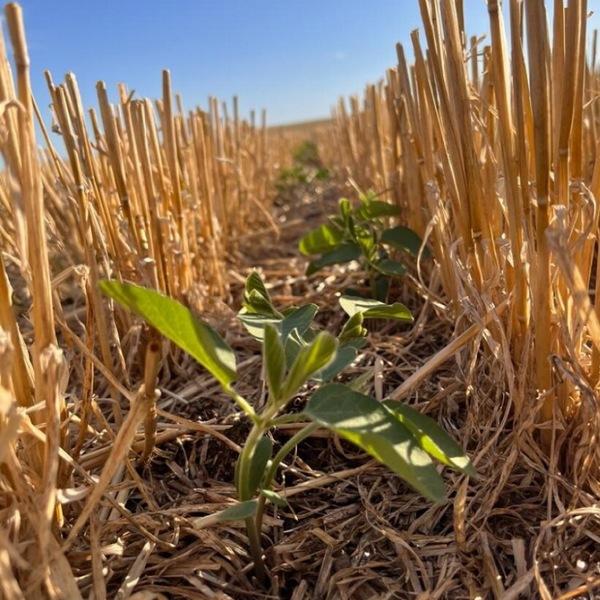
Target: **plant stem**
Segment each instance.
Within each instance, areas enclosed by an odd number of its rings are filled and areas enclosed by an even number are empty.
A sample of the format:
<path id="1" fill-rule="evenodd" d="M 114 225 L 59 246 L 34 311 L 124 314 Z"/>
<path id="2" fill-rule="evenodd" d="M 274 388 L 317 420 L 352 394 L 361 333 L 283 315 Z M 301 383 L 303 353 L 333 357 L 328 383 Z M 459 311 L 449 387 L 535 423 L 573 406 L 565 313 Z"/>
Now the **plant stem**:
<path id="1" fill-rule="evenodd" d="M 276 414 L 278 410 L 278 406 L 272 406 L 266 410 L 262 416 L 258 417 L 251 407 L 254 424 L 249 434 L 244 447 L 239 458 L 239 466 L 238 493 L 240 501 L 248 500 L 250 495 L 248 484 L 251 463 L 258 443 L 264 433 L 268 427 L 269 422 Z M 266 569 L 262 556 L 262 551 L 260 535 L 261 529 L 257 526 L 257 522 L 255 518 L 249 518 L 245 520 L 249 544 L 250 552 L 253 558 L 254 564 L 258 577 L 262 580 L 266 579 L 267 573 Z M 229 392 L 237 395 L 233 390 L 229 390 Z"/>
<path id="2" fill-rule="evenodd" d="M 371 297 L 375 299 L 377 298 L 376 277 L 374 270 L 370 267 L 368 267 L 369 281 L 370 291 L 371 293 Z"/>
<path id="3" fill-rule="evenodd" d="M 269 487 L 274 479 L 278 466 L 292 449 L 318 429 L 319 425 L 317 423 L 311 422 L 294 434 L 280 449 L 272 460 L 270 467 L 265 477 L 264 487 Z"/>
<path id="4" fill-rule="evenodd" d="M 266 489 L 270 489 L 273 480 L 276 474 L 278 467 L 289 452 L 302 441 L 314 432 L 320 426 L 316 423 L 310 423 L 289 439 L 280 449 L 272 460 L 270 467 L 266 474 L 263 486 Z M 258 504 L 255 517 L 256 528 L 260 532 L 262 529 L 262 524 L 266 500 L 265 496 L 261 495 L 258 500 Z"/>
<path id="5" fill-rule="evenodd" d="M 258 416 L 248 401 L 240 395 L 233 389 L 229 387 L 225 387 L 224 389 L 227 394 L 233 399 L 241 410 L 256 424 L 258 420 Z"/>
<path id="6" fill-rule="evenodd" d="M 256 518 L 249 517 L 245 522 L 249 544 L 250 553 L 253 559 L 255 571 L 260 580 L 263 581 L 267 578 L 267 570 L 262 555 L 261 530 L 257 525 L 258 525 Z"/>

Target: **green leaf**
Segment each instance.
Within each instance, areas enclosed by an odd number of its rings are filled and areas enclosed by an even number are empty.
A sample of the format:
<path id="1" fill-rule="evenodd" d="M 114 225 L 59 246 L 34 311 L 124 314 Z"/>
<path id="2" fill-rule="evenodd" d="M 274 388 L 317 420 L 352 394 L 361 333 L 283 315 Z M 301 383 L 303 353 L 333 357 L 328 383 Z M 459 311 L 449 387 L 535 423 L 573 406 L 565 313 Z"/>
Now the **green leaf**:
<path id="1" fill-rule="evenodd" d="M 346 224 L 344 219 L 343 216 L 337 215 L 330 215 L 328 218 L 332 225 L 343 231 L 345 228 Z"/>
<path id="2" fill-rule="evenodd" d="M 270 300 L 266 298 L 257 290 L 252 290 L 248 292 L 245 292 L 243 305 L 246 312 L 253 314 L 259 314 L 265 316 L 281 318 L 281 314 L 274 308 Z"/>
<path id="3" fill-rule="evenodd" d="M 262 489 L 260 492 L 265 498 L 273 504 L 279 507 L 286 507 L 288 504 L 286 500 L 278 493 L 272 490 Z"/>
<path id="4" fill-rule="evenodd" d="M 368 453 L 401 477 L 416 490 L 431 500 L 440 502 L 444 497 L 444 485 L 429 456 L 418 445 L 413 436 L 386 407 L 372 398 L 357 392 L 342 384 L 332 383 L 319 388 L 312 396 L 305 410 L 305 414 L 318 423 L 330 429 Z"/>
<path id="5" fill-rule="evenodd" d="M 406 306 L 400 303 L 386 304 L 377 300 L 345 295 L 340 298 L 339 302 L 343 309 L 351 318 L 360 312 L 364 318 L 377 318 L 397 320 L 405 322 L 412 322 L 413 318 L 410 312 Z"/>
<path id="6" fill-rule="evenodd" d="M 359 314 L 363 315 L 364 319 L 364 312 L 372 307 L 381 305 L 382 303 L 376 300 L 357 296 L 343 295 L 339 298 L 339 302 L 344 311 L 352 318 Z"/>
<path id="7" fill-rule="evenodd" d="M 267 383 L 270 394 L 274 399 L 278 399 L 285 374 L 286 366 L 285 351 L 279 334 L 276 328 L 271 324 L 266 324 L 264 331 L 263 358 L 265 368 Z"/>
<path id="8" fill-rule="evenodd" d="M 238 314 L 238 318 L 242 323 L 250 335 L 255 339 L 261 341 L 264 339 L 264 328 L 269 324 L 277 328 L 281 322 L 280 318 L 254 313 L 248 313 L 241 311 Z"/>
<path id="9" fill-rule="evenodd" d="M 244 520 L 252 517 L 256 512 L 257 506 L 258 504 L 256 499 L 240 502 L 215 514 L 218 519 L 218 522 L 224 522 Z"/>
<path id="10" fill-rule="evenodd" d="M 310 326 L 318 310 L 317 304 L 308 304 L 293 310 L 286 315 L 281 324 L 281 335 L 283 343 L 285 343 L 288 336 L 292 330 L 296 329 L 301 337 L 304 334 Z"/>
<path id="11" fill-rule="evenodd" d="M 470 476 L 476 477 L 476 472 L 470 460 L 458 444 L 432 419 L 407 405 L 392 401 L 388 401 L 384 404 L 413 435 L 420 447 L 434 458 L 438 460 L 443 464 L 458 470 Z"/>
<path id="12" fill-rule="evenodd" d="M 390 216 L 396 216 L 400 214 L 400 210 L 398 206 L 379 200 L 368 200 L 363 202 L 356 210 L 355 213 L 358 218 L 365 220 L 377 219 L 378 218 Z"/>
<path id="13" fill-rule="evenodd" d="M 288 368 L 293 364 L 301 349 L 308 344 L 304 340 L 300 335 L 297 330 L 291 330 L 293 331 L 289 334 L 285 344 L 286 364 Z"/>
<path id="14" fill-rule="evenodd" d="M 330 251 L 338 246 L 343 240 L 343 231 L 338 228 L 334 224 L 326 223 L 310 231 L 301 238 L 299 244 L 299 250 L 304 256 L 319 254 Z"/>
<path id="15" fill-rule="evenodd" d="M 306 274 L 311 275 L 315 273 L 324 267 L 342 263 L 346 263 L 359 258 L 361 254 L 361 250 L 359 246 L 351 241 L 340 245 L 335 249 L 330 252 L 325 253 L 320 257 L 310 262 L 307 269 Z"/>
<path id="16" fill-rule="evenodd" d="M 347 223 L 352 213 L 352 206 L 350 200 L 346 198 L 341 198 L 338 203 L 339 211 L 344 223 Z"/>
<path id="17" fill-rule="evenodd" d="M 372 257 L 374 253 L 376 246 L 376 238 L 374 233 L 368 229 L 363 227 L 356 226 L 354 229 L 354 239 L 360 247 L 362 252 L 365 257 Z"/>
<path id="18" fill-rule="evenodd" d="M 338 348 L 336 355 L 332 362 L 315 375 L 314 379 L 321 382 L 328 382 L 332 380 L 355 360 L 358 353 L 357 349 L 349 345 Z"/>
<path id="19" fill-rule="evenodd" d="M 373 370 L 369 369 L 362 373 L 346 385 L 354 391 L 362 393 L 366 392 L 370 389 L 373 377 Z"/>
<path id="20" fill-rule="evenodd" d="M 262 279 L 257 271 L 252 271 L 246 280 L 245 285 L 245 292 L 249 294 L 250 292 L 255 291 L 257 292 L 270 302 L 271 301 L 270 296 Z"/>
<path id="21" fill-rule="evenodd" d="M 273 446 L 271 440 L 264 434 L 256 444 L 254 453 L 250 460 L 248 477 L 243 486 L 240 485 L 240 474 L 239 465 L 240 467 L 241 453 L 236 462 L 234 470 L 234 482 L 241 500 L 246 500 L 252 497 L 260 485 L 270 459 L 271 459 Z"/>
<path id="22" fill-rule="evenodd" d="M 351 347 L 357 350 L 364 348 L 367 344 L 367 341 L 365 337 L 361 337 L 359 338 L 355 338 L 344 342 L 343 347 Z"/>
<path id="23" fill-rule="evenodd" d="M 246 279 L 243 297 L 243 304 L 246 312 L 259 314 L 267 316 L 278 317 L 282 316 L 274 307 L 270 296 L 259 274 L 254 270 Z"/>
<path id="24" fill-rule="evenodd" d="M 190 310 L 178 302 L 155 291 L 132 284 L 109 281 L 101 281 L 99 285 L 102 292 L 130 310 L 142 317 L 157 330 L 189 354 L 218 380 L 223 386 L 228 387 L 236 377 L 236 364 L 234 352 L 218 333 L 206 323 L 195 317 Z"/>
<path id="25" fill-rule="evenodd" d="M 293 329 L 289 334 L 285 343 L 286 364 L 289 369 L 292 366 L 301 349 L 309 343 L 300 335 L 296 329 Z"/>
<path id="26" fill-rule="evenodd" d="M 405 251 L 417 257 L 422 244 L 421 238 L 412 229 L 402 226 L 398 226 L 396 227 L 384 230 L 381 236 L 381 242 L 392 246 L 397 249 Z M 426 245 L 423 249 L 423 257 L 428 258 L 432 255 Z"/>
<path id="27" fill-rule="evenodd" d="M 373 190 L 371 189 L 370 189 L 365 192 L 360 192 L 358 197 L 360 202 L 363 203 L 367 203 L 378 199 L 380 195 Z"/>
<path id="28" fill-rule="evenodd" d="M 327 332 L 320 332 L 311 343 L 301 348 L 296 357 L 291 367 L 283 386 L 281 397 L 287 399 L 296 393 L 299 389 L 312 375 L 325 367 L 332 361 L 335 356 L 338 343 L 337 339 Z"/>
<path id="29" fill-rule="evenodd" d="M 391 276 L 400 276 L 404 275 L 406 271 L 406 267 L 401 263 L 397 261 L 390 259 L 383 259 L 376 262 L 373 262 L 372 265 L 376 270 L 386 275 Z"/>
<path id="30" fill-rule="evenodd" d="M 247 497 L 252 496 L 258 488 L 266 469 L 268 461 L 271 459 L 273 446 L 271 441 L 265 434 L 259 441 L 256 446 L 255 451 L 252 457 L 249 470 Z"/>

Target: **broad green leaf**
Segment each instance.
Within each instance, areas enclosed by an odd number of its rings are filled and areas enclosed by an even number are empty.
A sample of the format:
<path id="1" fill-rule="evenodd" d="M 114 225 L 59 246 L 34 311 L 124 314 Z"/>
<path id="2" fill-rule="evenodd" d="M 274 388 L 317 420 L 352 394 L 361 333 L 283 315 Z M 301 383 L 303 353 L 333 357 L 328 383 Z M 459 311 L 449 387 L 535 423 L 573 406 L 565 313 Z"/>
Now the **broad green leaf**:
<path id="1" fill-rule="evenodd" d="M 404 404 L 388 400 L 385 405 L 408 430 L 412 433 L 420 447 L 433 457 L 446 465 L 461 471 L 476 478 L 476 472 L 469 458 L 465 454 L 459 445 L 431 418 Z"/>
<path id="2" fill-rule="evenodd" d="M 330 429 L 368 453 L 401 477 L 416 490 L 433 501 L 441 501 L 444 497 L 444 485 L 428 454 L 421 449 L 411 434 L 386 407 L 372 398 L 357 392 L 342 384 L 332 383 L 319 388 L 312 396 L 305 410 L 305 414 L 318 423 Z"/>
<path id="3" fill-rule="evenodd" d="M 357 349 L 349 345 L 339 348 L 333 361 L 322 370 L 315 374 L 314 379 L 321 382 L 328 382 L 332 380 L 355 360 L 358 354 Z"/>
<path id="4" fill-rule="evenodd" d="M 318 310 L 317 304 L 308 304 L 293 310 L 286 315 L 281 324 L 281 337 L 284 344 L 292 330 L 296 329 L 301 337 L 305 333 L 310 326 Z"/>
<path id="5" fill-rule="evenodd" d="M 411 229 L 403 226 L 398 226 L 396 227 L 384 230 L 381 236 L 381 242 L 392 246 L 395 248 L 406 251 L 415 256 L 417 256 L 422 244 L 421 238 Z M 423 249 L 423 257 L 428 258 L 432 255 L 426 245 Z"/>
<path id="6" fill-rule="evenodd" d="M 236 377 L 236 364 L 234 352 L 218 333 L 206 323 L 195 317 L 190 310 L 178 302 L 155 291 L 132 284 L 109 281 L 103 281 L 99 284 L 102 292 L 130 310 L 142 317 L 158 331 L 189 354 L 218 380 L 223 386 L 228 387 Z"/>
<path id="7" fill-rule="evenodd" d="M 378 271 L 386 275 L 391 276 L 400 276 L 404 275 L 406 271 L 406 267 L 401 263 L 397 261 L 390 259 L 383 259 L 378 261 L 371 263 L 374 268 Z"/>
<path id="8" fill-rule="evenodd" d="M 240 502 L 219 512 L 215 515 L 218 519 L 218 522 L 224 522 L 244 520 L 252 517 L 256 512 L 257 506 L 258 504 L 256 499 Z"/>
<path id="9" fill-rule="evenodd" d="M 301 238 L 299 244 L 299 249 L 302 254 L 308 256 L 327 252 L 337 247 L 343 240 L 343 231 L 331 223 L 326 223 L 310 231 Z"/>
<path id="10" fill-rule="evenodd" d="M 238 314 L 238 318 L 251 336 L 260 341 L 264 339 L 264 327 L 269 324 L 277 328 L 281 324 L 281 319 L 276 317 L 266 316 L 261 314 L 251 313 L 241 311 Z"/>
<path id="11" fill-rule="evenodd" d="M 364 319 L 364 312 L 376 306 L 382 305 L 383 303 L 369 298 L 365 298 L 357 296 L 344 295 L 340 297 L 339 302 L 344 311 L 352 318 L 359 314 L 363 314 Z"/>
<path id="12" fill-rule="evenodd" d="M 288 504 L 286 500 L 278 493 L 272 490 L 262 489 L 260 492 L 265 498 L 273 504 L 279 507 L 286 507 Z"/>
<path id="13" fill-rule="evenodd" d="M 264 331 L 263 356 L 267 383 L 270 394 L 274 399 L 278 398 L 285 375 L 286 363 L 285 351 L 279 334 L 276 328 L 271 324 L 266 324 Z"/>
<path id="14" fill-rule="evenodd" d="M 368 220 L 391 216 L 396 216 L 400 214 L 399 208 L 395 205 L 379 200 L 369 200 L 363 202 L 355 211 L 356 216 L 361 219 Z"/>
<path id="15" fill-rule="evenodd" d="M 358 259 L 361 255 L 361 250 L 359 246 L 351 241 L 340 245 L 335 249 L 329 252 L 325 253 L 320 257 L 310 262 L 307 269 L 306 274 L 311 275 L 315 273 L 324 267 L 336 264 L 345 263 Z"/>
<path id="16" fill-rule="evenodd" d="M 342 296 L 339 301 L 343 309 L 351 318 L 360 312 L 364 318 L 377 318 L 397 320 L 407 322 L 412 322 L 413 318 L 407 307 L 400 303 L 386 304 L 377 300 L 351 296 Z"/>
<path id="17" fill-rule="evenodd" d="M 394 304 L 384 305 L 380 307 L 374 307 L 367 310 L 364 314 L 365 318 L 376 318 L 396 320 L 406 322 L 413 322 L 413 317 L 407 307 L 401 303 L 392 303 Z"/>
<path id="18" fill-rule="evenodd" d="M 336 353 L 338 343 L 337 339 L 327 332 L 320 332 L 311 343 L 301 348 L 296 357 L 284 382 L 281 397 L 287 399 L 294 395 L 305 382 L 315 373 L 326 367 L 334 358 Z"/>

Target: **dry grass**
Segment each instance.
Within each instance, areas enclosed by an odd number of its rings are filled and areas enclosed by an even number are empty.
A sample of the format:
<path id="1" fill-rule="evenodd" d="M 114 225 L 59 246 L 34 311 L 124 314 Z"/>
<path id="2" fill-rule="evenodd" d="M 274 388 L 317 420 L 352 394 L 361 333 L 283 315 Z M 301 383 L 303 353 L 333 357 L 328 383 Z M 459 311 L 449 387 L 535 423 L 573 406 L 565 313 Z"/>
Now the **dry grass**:
<path id="1" fill-rule="evenodd" d="M 239 354 L 241 393 L 260 404 L 260 356 L 233 317 L 246 271 L 258 264 L 280 305 L 310 300 L 322 306 L 321 319 L 334 327 L 340 319 L 335 293 L 363 278 L 360 271 L 333 269 L 327 277 L 307 279 L 295 243 L 308 224 L 320 221 L 344 188 L 312 188 L 289 204 L 274 203 L 270 186 L 275 170 L 289 159 L 290 147 L 307 136 L 306 128 L 272 131 L 212 101 L 209 111 L 184 111 L 165 71 L 160 101 L 137 100 L 122 86 L 118 106 L 110 106 L 103 83 L 98 85 L 100 115 L 85 116 L 74 76 L 56 86 L 49 77 L 55 127 L 65 146 L 64 158 L 43 131 L 45 149 L 36 146 L 27 49 L 19 7 L 9 4 L 6 11 L 16 70 L 14 81 L 3 43 L 0 55 L 0 149 L 6 166 L 0 185 L 0 597 L 13 598 L 335 598 L 591 598 L 600 585 L 600 517 L 598 508 L 600 335 L 597 254 L 600 172 L 598 89 L 595 53 L 585 62 L 585 0 L 574 0 L 555 14 L 550 45 L 541 0 L 510 1 L 512 32 L 508 43 L 494 2 L 490 2 L 491 46 L 464 38 L 462 2 L 421 0 L 427 51 L 413 34 L 416 64 L 409 68 L 399 47 L 399 65 L 364 96 L 337 110 L 334 144 L 327 122 L 310 128 L 325 165 L 335 165 L 363 188 L 372 187 L 404 206 L 407 223 L 427 237 L 436 257 L 435 267 L 418 263 L 396 289 L 397 298 L 410 306 L 417 317 L 410 330 L 388 325 L 375 331 L 354 369 L 374 396 L 402 399 L 435 417 L 469 451 L 481 477 L 476 481 L 447 473 L 450 502 L 432 507 L 384 469 L 320 430 L 290 457 L 279 483 L 291 504 L 266 518 L 265 536 L 272 587 L 262 590 L 253 578 L 243 529 L 235 524 L 214 528 L 203 518 L 234 502 L 233 465 L 249 426 L 212 381 L 184 355 L 165 346 L 160 362 L 152 333 L 98 296 L 96 282 L 107 276 L 137 281 L 164 291 L 205 312 Z M 160 389 L 154 441 L 140 431 L 154 429 L 148 410 Z"/>

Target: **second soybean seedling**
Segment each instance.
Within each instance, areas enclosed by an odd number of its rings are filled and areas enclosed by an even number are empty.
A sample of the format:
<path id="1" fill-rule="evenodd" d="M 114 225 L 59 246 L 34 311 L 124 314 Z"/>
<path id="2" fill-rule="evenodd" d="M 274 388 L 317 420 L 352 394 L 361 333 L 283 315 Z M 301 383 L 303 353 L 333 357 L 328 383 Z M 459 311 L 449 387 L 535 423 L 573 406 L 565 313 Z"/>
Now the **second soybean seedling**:
<path id="1" fill-rule="evenodd" d="M 417 256 L 421 250 L 422 240 L 413 230 L 404 226 L 385 227 L 387 219 L 400 215 L 400 209 L 395 205 L 378 199 L 374 192 L 359 195 L 359 205 L 354 208 L 348 199 L 342 198 L 339 202 L 338 214 L 329 216 L 328 222 L 308 232 L 299 241 L 299 251 L 306 256 L 320 255 L 312 259 L 307 268 L 306 274 L 311 275 L 328 266 L 347 263 L 355 260 L 359 261 L 368 278 L 371 297 L 383 301 L 387 299 L 391 279 L 405 275 L 406 265 L 391 257 L 392 250 Z M 428 248 L 423 245 L 422 256 L 426 258 L 430 256 Z"/>

